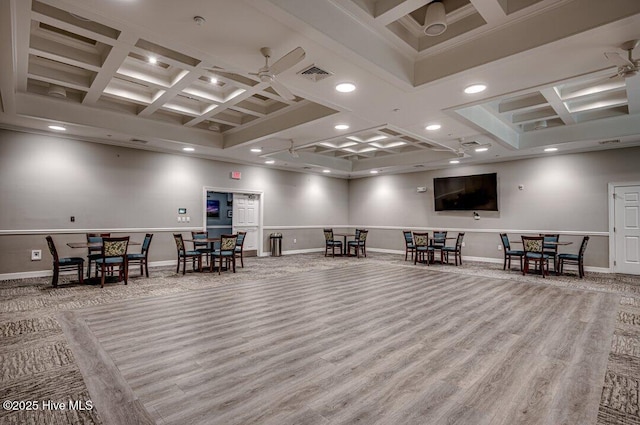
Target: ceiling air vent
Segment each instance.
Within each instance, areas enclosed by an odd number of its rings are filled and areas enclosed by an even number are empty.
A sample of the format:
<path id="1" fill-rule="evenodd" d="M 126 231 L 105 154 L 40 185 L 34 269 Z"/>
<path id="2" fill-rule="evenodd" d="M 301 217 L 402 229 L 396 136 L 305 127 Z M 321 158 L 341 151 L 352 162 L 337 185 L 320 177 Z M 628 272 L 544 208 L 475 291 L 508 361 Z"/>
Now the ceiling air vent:
<path id="1" fill-rule="evenodd" d="M 620 140 L 618 139 L 610 139 L 612 140 L 608 140 L 600 141 L 597 143 L 600 145 L 604 145 L 620 143 Z"/>
<path id="2" fill-rule="evenodd" d="M 138 139 L 134 138 L 130 140 L 130 142 L 140 144 L 147 144 L 148 142 L 148 141 L 140 139 Z"/>
<path id="3" fill-rule="evenodd" d="M 322 69 L 314 65 L 308 67 L 296 73 L 306 79 L 316 82 L 320 81 L 333 75 L 332 73 Z"/>
<path id="4" fill-rule="evenodd" d="M 460 143 L 462 147 L 469 148 L 474 148 L 479 146 L 480 144 L 480 143 L 474 140 L 475 141 L 462 142 Z"/>

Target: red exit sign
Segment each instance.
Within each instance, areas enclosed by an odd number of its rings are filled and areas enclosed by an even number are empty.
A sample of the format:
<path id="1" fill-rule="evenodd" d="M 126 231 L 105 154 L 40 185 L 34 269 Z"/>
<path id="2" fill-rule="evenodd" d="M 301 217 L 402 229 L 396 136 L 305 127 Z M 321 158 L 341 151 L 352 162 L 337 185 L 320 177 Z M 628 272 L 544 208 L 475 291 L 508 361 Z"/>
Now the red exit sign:
<path id="1" fill-rule="evenodd" d="M 241 172 L 239 171 L 231 171 L 230 175 L 231 179 L 240 180 L 241 178 Z"/>

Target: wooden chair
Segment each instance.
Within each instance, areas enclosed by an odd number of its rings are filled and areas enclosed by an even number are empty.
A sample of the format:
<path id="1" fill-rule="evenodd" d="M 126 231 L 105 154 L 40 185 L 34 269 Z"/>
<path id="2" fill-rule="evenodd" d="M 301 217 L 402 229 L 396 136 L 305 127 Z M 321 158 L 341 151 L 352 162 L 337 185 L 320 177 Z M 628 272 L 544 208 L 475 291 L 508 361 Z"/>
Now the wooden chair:
<path id="1" fill-rule="evenodd" d="M 462 264 L 461 254 L 461 250 L 464 234 L 466 233 L 462 232 L 458 234 L 455 246 L 446 246 L 441 249 L 441 252 L 444 253 L 444 259 L 448 264 L 449 258 L 449 253 L 454 253 L 455 263 L 456 267 L 459 261 L 461 266 Z"/>
<path id="2" fill-rule="evenodd" d="M 235 256 L 240 259 L 240 263 L 242 268 L 244 268 L 243 261 L 243 249 L 244 241 L 246 236 L 246 232 L 240 230 L 237 234 L 237 239 L 235 249 Z"/>
<path id="3" fill-rule="evenodd" d="M 183 270 L 183 276 L 186 272 L 186 261 L 188 258 L 193 260 L 193 264 L 194 272 L 196 269 L 195 264 L 198 263 L 198 270 L 201 270 L 202 266 L 202 253 L 198 251 L 189 251 L 185 250 L 184 242 L 182 236 L 182 234 L 178 233 L 173 235 L 177 250 L 178 258 L 176 273 L 179 273 L 180 263 L 182 260 Z"/>
<path id="4" fill-rule="evenodd" d="M 140 275 L 146 275 L 147 279 L 149 277 L 148 266 L 148 257 L 149 249 L 153 234 L 146 233 L 141 249 L 141 253 L 131 253 L 127 254 L 127 260 L 129 265 L 139 263 L 140 267 Z"/>
<path id="5" fill-rule="evenodd" d="M 443 248 L 445 247 L 446 243 L 447 231 L 435 231 L 433 236 L 431 245 L 434 250 L 434 257 L 435 255 L 435 251 L 440 251 L 441 263 L 444 262 L 444 255 Z"/>
<path id="6" fill-rule="evenodd" d="M 53 271 L 52 286 L 57 287 L 60 271 L 72 270 L 77 269 L 79 283 L 83 283 L 83 276 L 84 258 L 78 257 L 67 257 L 59 258 L 55 245 L 51 236 L 46 236 L 46 239 L 49 250 L 53 258 Z"/>
<path id="7" fill-rule="evenodd" d="M 193 230 L 191 233 L 193 241 L 194 251 L 199 251 L 206 260 L 207 265 L 211 264 L 210 263 L 210 259 L 211 255 L 214 249 L 210 243 L 205 241 L 198 241 L 198 239 L 207 239 L 208 235 L 206 231 L 201 231 L 197 232 Z"/>
<path id="8" fill-rule="evenodd" d="M 325 240 L 325 258 L 327 255 L 330 248 L 332 252 L 332 257 L 335 257 L 335 249 L 338 248 L 339 250 L 339 254 L 342 254 L 342 248 L 343 246 L 341 241 L 334 240 L 334 235 L 332 229 L 325 228 L 323 229 Z"/>
<path id="9" fill-rule="evenodd" d="M 557 242 L 559 242 L 560 234 L 540 234 L 544 239 L 543 248 L 543 252 L 551 258 L 553 259 L 554 266 L 553 270 L 557 273 L 558 268 L 557 263 L 558 247 Z"/>
<path id="10" fill-rule="evenodd" d="M 87 278 L 91 277 L 91 263 L 97 259 L 101 257 L 101 247 L 88 247 L 87 261 Z M 86 238 L 88 243 L 102 243 L 102 239 L 105 237 L 111 237 L 110 233 L 87 233 Z M 96 271 L 96 277 L 97 275 L 97 269 Z"/>
<path id="11" fill-rule="evenodd" d="M 557 255 L 558 261 L 558 272 L 563 274 L 564 263 L 574 264 L 578 265 L 579 278 L 584 278 L 584 255 L 590 236 L 585 236 L 582 241 L 578 254 L 562 253 Z"/>
<path id="12" fill-rule="evenodd" d="M 411 231 L 403 231 L 403 234 L 405 242 L 405 260 L 406 262 L 408 258 L 408 254 L 411 253 L 411 258 L 413 261 L 415 250 L 415 245 L 413 241 L 413 235 Z"/>
<path id="13" fill-rule="evenodd" d="M 413 234 L 413 239 L 415 247 L 415 251 L 414 264 L 417 264 L 418 261 L 424 262 L 428 265 L 433 259 L 435 250 L 430 244 L 429 236 L 428 232 L 423 233 L 415 232 Z"/>
<path id="14" fill-rule="evenodd" d="M 524 251 L 524 266 L 521 273 L 524 275 L 529 271 L 529 263 L 533 261 L 537 270 L 538 264 L 543 278 L 548 274 L 549 266 L 549 256 L 544 253 L 544 237 L 541 236 L 537 237 L 522 236 L 522 239 Z M 545 269 L 545 264 L 546 266 L 546 272 Z"/>
<path id="15" fill-rule="evenodd" d="M 501 233 L 500 236 L 503 245 L 504 259 L 503 270 L 506 270 L 507 266 L 511 269 L 511 257 L 518 257 L 520 264 L 520 270 L 524 269 L 523 268 L 523 262 L 524 250 L 511 250 L 510 243 L 508 237 L 506 233 Z"/>
<path id="16" fill-rule="evenodd" d="M 119 280 L 123 279 L 126 286 L 128 282 L 128 273 L 127 252 L 129 240 L 129 236 L 123 237 L 104 237 L 102 241 L 101 257 L 95 260 L 96 264 L 96 268 L 100 267 L 101 277 L 101 288 L 104 288 L 105 277 L 108 270 L 113 271 L 114 267 L 119 267 L 118 276 Z"/>
<path id="17" fill-rule="evenodd" d="M 236 273 L 236 260 L 235 249 L 237 241 L 237 235 L 221 235 L 220 248 L 211 252 L 213 261 L 210 267 L 210 271 L 213 271 L 215 264 L 217 258 L 219 262 L 218 265 L 218 273 L 221 273 L 223 259 L 227 265 L 231 262 L 233 269 L 233 273 Z"/>
<path id="18" fill-rule="evenodd" d="M 368 234 L 368 230 L 364 229 L 356 229 L 356 238 L 352 241 L 347 242 L 347 254 L 351 256 L 351 251 L 352 247 L 355 251 L 354 253 L 359 259 L 360 251 L 365 258 L 367 256 L 366 251 L 366 239 Z"/>

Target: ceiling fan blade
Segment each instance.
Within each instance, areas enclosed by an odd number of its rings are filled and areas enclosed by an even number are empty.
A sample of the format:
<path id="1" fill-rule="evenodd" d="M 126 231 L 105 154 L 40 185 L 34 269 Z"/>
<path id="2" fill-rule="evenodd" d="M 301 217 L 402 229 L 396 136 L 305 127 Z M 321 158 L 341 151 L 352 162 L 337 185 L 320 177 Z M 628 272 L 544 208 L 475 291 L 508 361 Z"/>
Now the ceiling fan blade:
<path id="1" fill-rule="evenodd" d="M 274 90 L 283 98 L 291 101 L 295 100 L 295 95 L 283 85 L 278 81 L 274 78 L 272 78 L 271 81 L 271 85 Z"/>
<path id="2" fill-rule="evenodd" d="M 293 50 L 285 55 L 273 64 L 270 69 L 273 74 L 278 74 L 294 66 L 299 62 L 303 60 L 306 54 L 302 47 L 298 47 Z"/>
<path id="3" fill-rule="evenodd" d="M 619 67 L 634 66 L 634 64 L 628 60 L 622 57 L 619 53 L 615 52 L 605 52 L 605 56 L 608 60 L 614 64 Z"/>

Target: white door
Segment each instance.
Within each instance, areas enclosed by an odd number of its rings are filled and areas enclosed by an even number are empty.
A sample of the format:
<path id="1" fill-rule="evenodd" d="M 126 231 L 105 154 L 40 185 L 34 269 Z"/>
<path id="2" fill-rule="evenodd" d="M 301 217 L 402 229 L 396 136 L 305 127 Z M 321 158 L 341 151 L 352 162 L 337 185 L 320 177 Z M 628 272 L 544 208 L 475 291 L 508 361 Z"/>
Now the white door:
<path id="1" fill-rule="evenodd" d="M 234 193 L 233 196 L 233 232 L 246 231 L 244 246 L 244 251 L 254 250 L 258 250 L 258 233 L 260 218 L 260 206 L 259 195 Z"/>
<path id="2" fill-rule="evenodd" d="M 616 186 L 614 190 L 614 228 L 615 250 L 615 264 L 614 268 L 616 273 L 635 274 L 640 275 L 640 186 Z"/>

